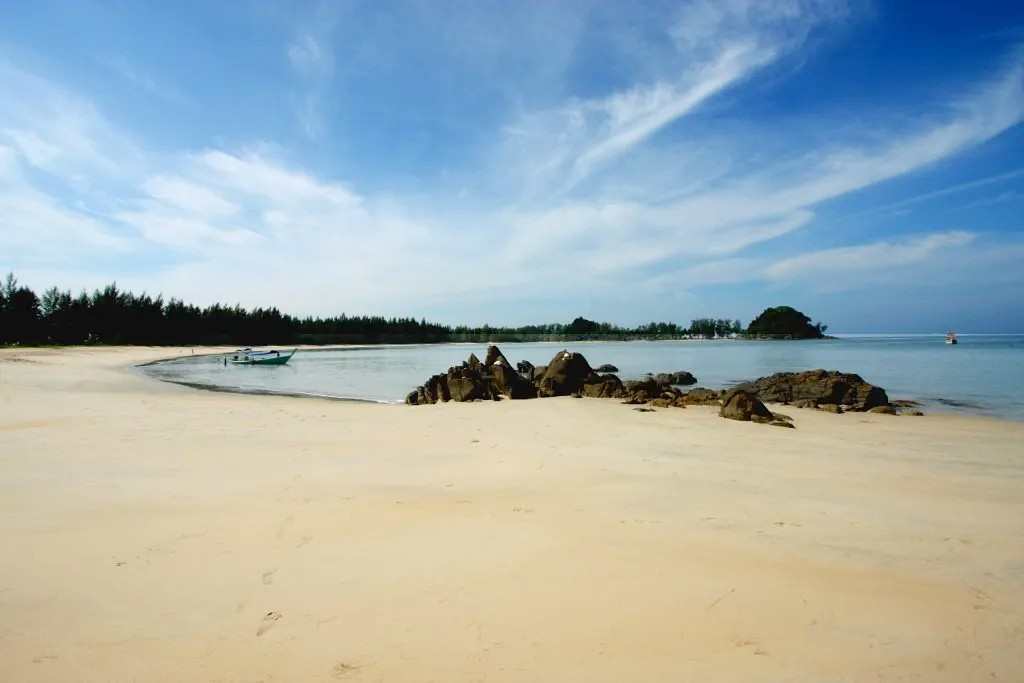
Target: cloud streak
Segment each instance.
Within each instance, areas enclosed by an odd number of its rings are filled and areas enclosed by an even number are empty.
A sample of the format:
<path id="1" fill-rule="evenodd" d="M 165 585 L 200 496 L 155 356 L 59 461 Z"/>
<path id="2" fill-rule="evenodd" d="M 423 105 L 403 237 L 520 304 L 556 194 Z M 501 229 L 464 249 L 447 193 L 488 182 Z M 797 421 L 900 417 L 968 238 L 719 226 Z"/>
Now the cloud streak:
<path id="1" fill-rule="evenodd" d="M 873 271 L 896 269 L 928 260 L 938 252 L 967 246 L 975 239 L 975 235 L 965 231 L 947 231 L 896 241 L 881 241 L 868 244 L 815 251 L 779 261 L 764 269 L 763 276 L 773 280 L 810 279 L 822 278 L 832 280 L 840 276 Z"/>

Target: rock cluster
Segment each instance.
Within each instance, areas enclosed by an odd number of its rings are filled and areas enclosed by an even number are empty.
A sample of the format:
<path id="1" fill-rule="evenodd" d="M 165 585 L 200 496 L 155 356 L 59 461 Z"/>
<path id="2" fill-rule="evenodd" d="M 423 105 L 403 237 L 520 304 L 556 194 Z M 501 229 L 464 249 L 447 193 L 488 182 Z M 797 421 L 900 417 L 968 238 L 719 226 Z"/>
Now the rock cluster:
<path id="1" fill-rule="evenodd" d="M 724 392 L 698 387 L 683 391 L 678 386 L 697 383 L 692 374 L 684 371 L 649 375 L 639 380 L 621 381 L 617 375 L 593 369 L 582 354 L 565 350 L 558 352 L 547 365 L 537 366 L 522 360 L 514 368 L 496 345 L 490 345 L 483 361 L 471 354 L 467 361 L 429 379 L 406 396 L 406 403 L 415 405 L 451 401 L 491 400 L 565 396 L 621 399 L 624 404 L 683 408 L 694 405 L 718 406 L 720 416 L 729 419 L 758 422 L 783 427 L 793 427 L 791 418 L 770 411 L 764 403 L 779 403 L 837 413 L 852 411 L 892 414 L 921 414 L 911 408 L 912 402 L 895 401 L 890 403 L 884 389 L 865 382 L 859 375 L 825 370 L 777 373 L 736 387 Z"/>
<path id="2" fill-rule="evenodd" d="M 685 395 L 671 385 L 697 381 L 689 372 L 665 373 L 648 377 L 640 381 L 623 383 L 616 375 L 603 371 L 611 366 L 601 366 L 602 373 L 592 368 L 582 354 L 565 350 L 559 351 L 546 366 L 534 366 L 527 361 L 520 361 L 514 368 L 496 345 L 490 345 L 483 362 L 473 355 L 460 365 L 449 368 L 445 373 L 432 376 L 422 385 L 407 395 L 406 403 L 415 405 L 451 401 L 497 400 L 503 397 L 517 399 L 574 395 L 586 397 L 623 399 L 627 402 L 638 404 L 654 402 L 664 405 L 685 406 Z"/>
<path id="3" fill-rule="evenodd" d="M 406 396 L 406 403 L 416 405 L 452 401 L 462 402 L 478 400 L 497 400 L 502 396 L 518 399 L 536 397 L 536 389 L 531 382 L 514 369 L 496 346 L 490 346 L 483 362 L 473 354 L 459 366 L 450 367 L 446 373 L 434 375 Z"/>
<path id="4" fill-rule="evenodd" d="M 742 421 L 749 421 L 776 426 L 794 428 L 790 417 L 780 414 L 774 414 L 752 393 L 741 388 L 737 388 L 727 392 L 722 399 L 722 406 L 718 414 L 724 418 Z"/>
<path id="5" fill-rule="evenodd" d="M 857 374 L 818 369 L 802 372 L 782 372 L 758 379 L 740 387 L 766 402 L 792 404 L 798 407 L 810 407 L 835 412 L 851 411 L 864 412 L 876 407 L 890 405 L 885 390 L 866 382 Z"/>

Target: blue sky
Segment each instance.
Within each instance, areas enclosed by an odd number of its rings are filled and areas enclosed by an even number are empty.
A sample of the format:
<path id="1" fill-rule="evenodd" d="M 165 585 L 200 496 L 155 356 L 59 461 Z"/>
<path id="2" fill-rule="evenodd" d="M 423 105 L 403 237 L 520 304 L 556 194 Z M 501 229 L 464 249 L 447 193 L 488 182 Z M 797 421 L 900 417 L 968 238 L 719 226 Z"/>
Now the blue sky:
<path id="1" fill-rule="evenodd" d="M 1024 7 L 1019 3 L 701 0 L 694 2 L 145 3 L 80 1 L 12 3 L 0 23 L 0 267 L 34 287 L 92 288 L 108 282 L 192 301 L 272 305 L 297 314 L 372 313 L 421 316 L 448 322 L 510 324 L 569 320 L 577 315 L 626 324 L 709 316 L 749 319 L 767 305 L 792 304 L 841 332 L 1024 331 Z"/>

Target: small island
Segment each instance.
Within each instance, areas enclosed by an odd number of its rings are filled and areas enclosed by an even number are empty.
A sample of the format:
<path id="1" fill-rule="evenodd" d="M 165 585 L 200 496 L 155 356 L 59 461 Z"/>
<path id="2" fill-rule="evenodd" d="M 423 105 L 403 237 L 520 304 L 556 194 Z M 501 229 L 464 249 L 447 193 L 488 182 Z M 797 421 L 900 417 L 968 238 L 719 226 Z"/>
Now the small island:
<path id="1" fill-rule="evenodd" d="M 820 339 L 827 338 L 825 333 L 828 326 L 819 322 L 812 324 L 810 317 L 799 311 L 789 306 L 778 306 L 765 309 L 760 315 L 751 322 L 746 331 L 747 337 L 758 338 L 783 339 Z"/>

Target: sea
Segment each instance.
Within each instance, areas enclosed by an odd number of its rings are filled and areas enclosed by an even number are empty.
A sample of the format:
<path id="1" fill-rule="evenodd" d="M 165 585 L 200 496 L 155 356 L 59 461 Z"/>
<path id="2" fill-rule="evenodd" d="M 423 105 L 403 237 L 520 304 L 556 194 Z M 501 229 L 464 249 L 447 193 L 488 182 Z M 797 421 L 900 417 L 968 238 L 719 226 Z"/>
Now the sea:
<path id="1" fill-rule="evenodd" d="M 924 412 L 946 411 L 1024 420 L 1024 335 L 961 334 L 957 345 L 946 345 L 942 334 L 928 335 L 842 335 L 833 339 L 798 341 L 702 340 L 501 343 L 502 352 L 512 364 L 524 359 L 536 365 L 546 364 L 561 349 L 582 352 L 593 367 L 607 363 L 617 367 L 620 379 L 636 379 L 648 373 L 688 370 L 698 377 L 698 386 L 720 389 L 776 372 L 821 368 L 856 373 L 887 391 L 891 399 L 910 399 L 922 402 Z M 224 356 L 186 356 L 142 367 L 144 372 L 159 379 L 206 389 L 319 397 L 389 403 L 403 401 L 406 394 L 429 377 L 465 360 L 472 353 L 483 359 L 487 344 L 444 344 L 358 346 L 300 350 L 285 366 L 244 366 L 224 364 Z"/>

